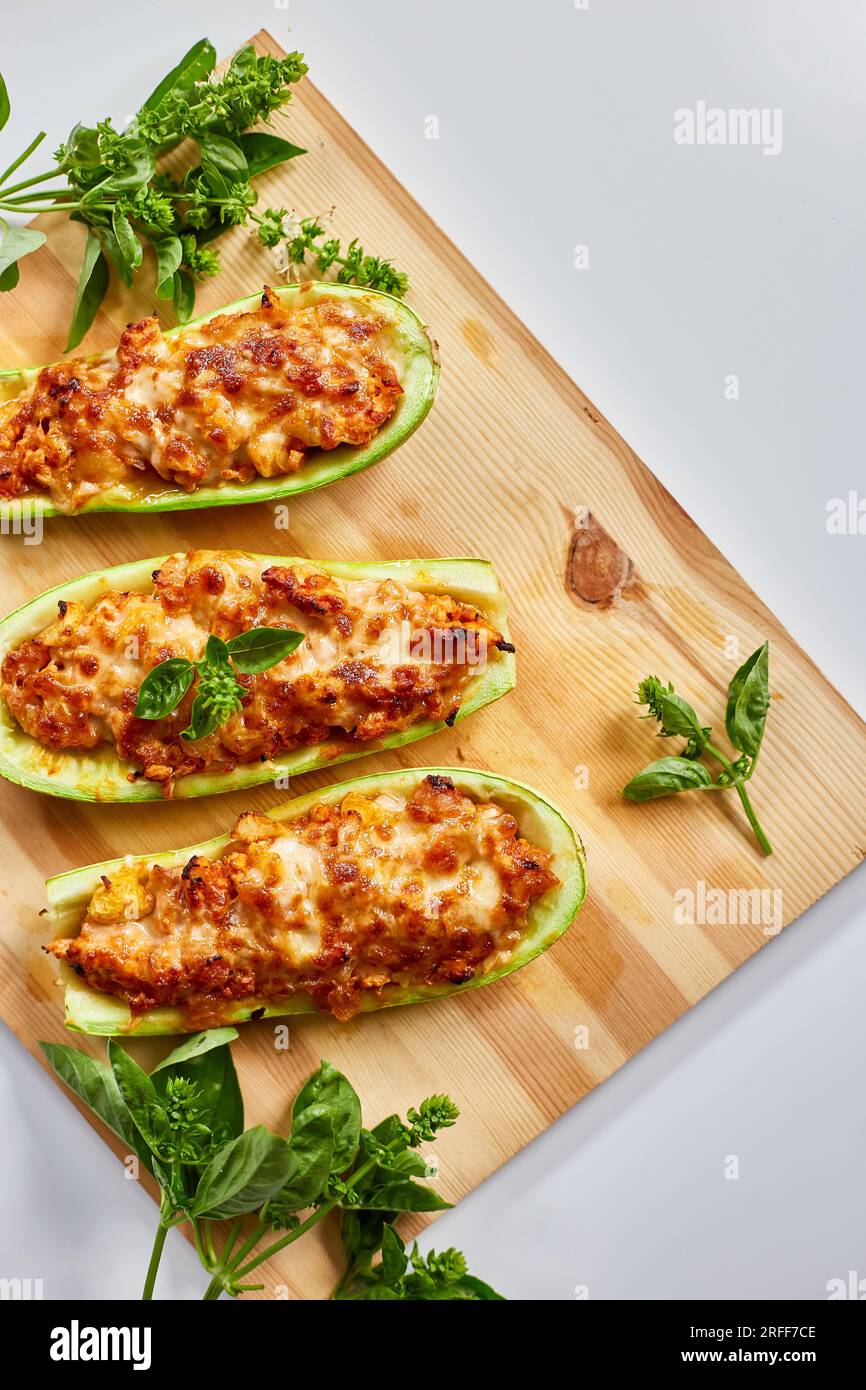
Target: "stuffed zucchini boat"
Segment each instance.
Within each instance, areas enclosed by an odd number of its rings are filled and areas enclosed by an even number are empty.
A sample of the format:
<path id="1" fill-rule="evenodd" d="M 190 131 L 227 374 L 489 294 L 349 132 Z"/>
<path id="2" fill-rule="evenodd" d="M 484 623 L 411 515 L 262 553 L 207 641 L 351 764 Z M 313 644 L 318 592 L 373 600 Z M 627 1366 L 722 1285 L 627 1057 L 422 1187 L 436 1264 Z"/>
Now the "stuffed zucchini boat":
<path id="1" fill-rule="evenodd" d="M 53 795 L 89 801 L 146 801 L 166 796 L 193 797 L 258 785 L 414 741 L 477 710 L 512 689 L 515 679 L 514 648 L 508 640 L 507 605 L 492 564 L 481 559 L 428 559 L 349 564 L 223 551 L 198 551 L 148 559 L 97 572 L 49 590 L 0 622 L 0 773 L 13 782 Z M 228 653 L 239 640 L 280 636 L 283 628 L 298 644 L 292 652 L 257 674 L 226 672 L 235 699 L 230 716 L 210 730 L 191 728 L 203 678 L 190 670 L 215 644 Z M 139 715 L 143 684 L 185 665 L 193 683 L 177 692 L 163 717 Z"/>
<path id="2" fill-rule="evenodd" d="M 109 861 L 51 878 L 46 885 L 54 937 L 46 949 L 61 961 L 67 1026 L 87 1034 L 166 1034 L 266 1017 L 321 1012 L 345 1022 L 363 1012 L 435 999 L 497 981 L 546 950 L 569 927 L 585 896 L 585 864 L 582 846 L 562 814 L 535 791 L 511 780 L 473 769 L 411 769 L 368 776 L 308 794 L 266 814 L 241 815 L 230 835 L 175 852 Z"/>
<path id="3" fill-rule="evenodd" d="M 162 334 L 155 315 L 127 327 L 115 351 L 0 375 L 0 519 L 100 511 L 167 511 L 265 501 L 315 489 L 371 465 L 397 448 L 423 420 L 433 402 L 438 378 L 436 350 L 417 314 L 400 300 L 380 292 L 332 283 L 308 283 L 266 290 Z"/>

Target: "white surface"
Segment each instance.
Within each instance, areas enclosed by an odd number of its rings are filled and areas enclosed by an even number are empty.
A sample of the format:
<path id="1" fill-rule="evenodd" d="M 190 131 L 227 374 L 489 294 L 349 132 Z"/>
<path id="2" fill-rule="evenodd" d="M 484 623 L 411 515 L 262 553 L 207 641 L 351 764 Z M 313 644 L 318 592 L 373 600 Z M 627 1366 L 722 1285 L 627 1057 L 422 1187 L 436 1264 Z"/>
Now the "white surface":
<path id="1" fill-rule="evenodd" d="M 141 0 L 134 6 L 51 1 L 7 16 L 3 60 L 15 114 L 0 142 L 10 158 L 43 125 L 55 145 L 75 119 L 123 115 L 193 40 L 207 32 L 223 54 L 260 26 L 306 52 L 314 80 L 540 337 L 860 712 L 866 716 L 862 621 L 866 536 L 828 536 L 826 501 L 866 487 L 862 457 L 866 200 L 862 173 L 866 12 L 855 0 L 591 1 L 585 12 L 568 0 L 441 0 L 435 5 L 394 0 L 292 0 L 289 8 L 221 0 Z M 862 1088 L 866 967 L 866 875 L 858 873 L 435 1226 L 434 1244 L 463 1246 L 474 1270 L 517 1298 L 569 1299 L 584 1284 L 592 1297 L 824 1297 L 828 1279 L 866 1272 L 866 1128 Z M 47 1297 L 136 1296 L 147 1260 L 154 1213 L 149 1201 L 9 1033 L 0 1031 L 3 1182 L 0 1186 L 0 1276 L 42 1277 Z M 673 112 L 697 104 L 783 109 L 782 153 L 770 158 L 754 147 L 678 147 L 673 140 Z M 194 1256 L 173 1233 L 158 1293 L 195 1297 L 203 1285 Z M 589 246 L 590 269 L 573 269 L 575 245 Z M 724 376 L 739 376 L 740 400 L 725 400 Z M 440 118 L 440 140 L 424 139 L 426 116 Z M 740 1179 L 724 1178 L 726 1155 L 739 1156 Z"/>

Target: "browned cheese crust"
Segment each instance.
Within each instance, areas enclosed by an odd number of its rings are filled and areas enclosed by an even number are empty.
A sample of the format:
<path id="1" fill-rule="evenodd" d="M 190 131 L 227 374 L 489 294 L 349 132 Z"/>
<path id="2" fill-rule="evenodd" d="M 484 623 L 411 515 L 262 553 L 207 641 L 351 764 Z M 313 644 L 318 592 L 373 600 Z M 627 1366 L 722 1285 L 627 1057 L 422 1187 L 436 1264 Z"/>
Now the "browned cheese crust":
<path id="1" fill-rule="evenodd" d="M 392 580 L 337 580 L 312 564 L 275 565 L 263 570 L 253 557 L 234 552 L 199 551 L 171 556 L 155 574 L 151 593 L 108 593 L 92 608 L 63 600 L 55 623 L 8 653 L 2 665 L 2 699 L 23 730 L 51 750 L 93 750 L 106 741 L 145 778 L 160 783 L 169 796 L 178 778 L 194 772 L 224 773 L 243 763 L 272 759 L 288 751 L 330 740 L 335 756 L 424 721 L 454 719 L 468 682 L 487 660 L 498 660 L 501 635 L 475 608 L 443 594 L 422 594 Z M 210 633 L 226 639 L 262 625 L 303 631 L 306 639 L 292 655 L 262 674 L 238 676 L 246 691 L 242 708 L 207 737 L 190 743 L 179 736 L 188 724 L 196 687 L 192 687 L 175 713 L 154 722 L 134 717 L 138 689 L 148 670 L 170 657 L 200 660 Z"/>
<path id="2" fill-rule="evenodd" d="M 423 778 L 411 794 L 349 792 L 338 806 L 319 804 L 297 820 L 281 823 L 252 812 L 240 817 L 227 849 L 217 858 L 194 857 L 183 867 L 125 865 L 96 887 L 77 937 L 56 940 L 47 949 L 74 968 L 89 986 L 126 1000 L 135 1016 L 160 1005 L 184 1010 L 190 1027 L 209 1026 L 230 1015 L 232 1002 L 287 1000 L 301 992 L 342 1021 L 354 1017 L 364 1002 L 388 1003 L 388 990 L 461 985 L 506 964 L 522 936 L 532 902 L 557 884 L 551 852 L 521 839 L 516 819 L 496 803 L 477 801 L 458 790 L 449 778 L 440 775 Z"/>
<path id="3" fill-rule="evenodd" d="M 393 327 L 367 300 L 330 297 L 288 306 L 267 291 L 256 311 L 222 316 L 172 337 L 164 337 L 155 316 L 127 327 L 114 354 L 97 363 L 71 359 L 45 368 L 20 398 L 0 408 L 0 499 L 46 495 L 59 509 L 72 512 L 108 490 L 120 488 L 123 495 L 169 487 L 189 494 L 201 487 L 297 473 L 311 450 L 330 450 L 339 445 L 365 446 L 394 412 L 402 392 L 394 363 Z"/>

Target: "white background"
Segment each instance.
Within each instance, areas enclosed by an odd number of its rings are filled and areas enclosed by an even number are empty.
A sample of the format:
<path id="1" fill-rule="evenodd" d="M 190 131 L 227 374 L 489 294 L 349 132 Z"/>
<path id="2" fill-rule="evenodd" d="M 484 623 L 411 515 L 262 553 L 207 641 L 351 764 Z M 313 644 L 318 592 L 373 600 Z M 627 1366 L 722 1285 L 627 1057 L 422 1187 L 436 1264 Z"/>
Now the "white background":
<path id="1" fill-rule="evenodd" d="M 513 306 L 865 717 L 863 610 L 866 537 L 827 535 L 827 500 L 865 487 L 863 445 L 866 198 L 863 163 L 866 8 L 852 0 L 591 0 L 585 12 L 568 0 L 363 0 L 290 0 L 289 8 L 227 0 L 139 0 L 134 4 L 44 1 L 12 8 L 5 18 L 2 66 L 12 94 L 13 118 L 0 140 L 4 164 L 43 126 L 52 149 L 76 119 L 123 118 L 193 40 L 207 33 L 224 54 L 261 26 L 306 53 L 313 79 Z M 863 1095 L 866 874 L 855 875 L 434 1227 L 436 1244 L 464 1247 L 474 1270 L 514 1298 L 572 1299 L 579 1284 L 594 1298 L 681 1297 L 824 1298 L 828 1279 L 866 1272 L 866 1108 Z M 10 1033 L 0 1030 L 0 1275 L 43 1278 L 46 1297 L 138 1296 L 152 1238 L 154 1207 Z M 679 148 L 672 139 L 674 110 L 697 104 L 782 108 L 782 153 L 771 158 L 756 148 Z M 180 1235 L 171 1233 L 158 1287 L 160 1296 L 199 1296 L 203 1277 Z M 590 269 L 573 269 L 575 245 L 589 246 Z M 725 400 L 724 376 L 739 376 L 740 400 Z M 425 116 L 440 118 L 440 140 L 424 139 Z M 739 1156 L 740 1180 L 724 1179 L 725 1157 Z M 815 729 L 818 746 L 835 731 Z"/>

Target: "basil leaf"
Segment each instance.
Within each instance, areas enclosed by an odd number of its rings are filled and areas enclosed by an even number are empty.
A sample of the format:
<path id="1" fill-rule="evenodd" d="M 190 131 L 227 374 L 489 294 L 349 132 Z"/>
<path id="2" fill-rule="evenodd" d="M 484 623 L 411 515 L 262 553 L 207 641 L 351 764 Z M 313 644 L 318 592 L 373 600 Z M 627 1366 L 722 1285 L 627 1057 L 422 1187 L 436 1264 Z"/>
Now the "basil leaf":
<path id="1" fill-rule="evenodd" d="M 730 682 L 726 712 L 726 729 L 731 743 L 740 751 L 754 758 L 758 753 L 763 737 L 770 700 L 768 663 L 769 659 L 768 641 L 758 648 L 739 669 Z"/>
<path id="2" fill-rule="evenodd" d="M 0 273 L 4 274 L 23 257 L 37 250 L 47 239 L 45 234 L 39 231 L 18 227 L 10 228 L 3 222 L 0 228 Z"/>
<path id="3" fill-rule="evenodd" d="M 392 1286 L 397 1284 L 406 1271 L 408 1263 L 404 1244 L 391 1225 L 386 1225 L 383 1232 L 382 1247 L 381 1275 L 386 1284 Z"/>
<path id="4" fill-rule="evenodd" d="M 160 1188 L 160 1221 L 166 1225 L 175 1224 L 180 1213 L 185 1214 L 188 1205 L 189 1195 L 183 1172 L 178 1170 L 154 1157 L 152 1161 L 153 1174 Z"/>
<path id="5" fill-rule="evenodd" d="M 100 164 L 101 158 L 99 148 L 99 132 L 93 127 L 89 127 L 78 123 L 72 130 L 66 142 L 64 157 L 60 165 L 61 169 L 74 165 L 79 166 L 96 166 Z"/>
<path id="6" fill-rule="evenodd" d="M 142 258 L 142 248 L 129 220 L 119 209 L 119 205 L 115 202 L 112 212 L 112 228 L 123 264 L 130 274 L 141 265 Z"/>
<path id="7" fill-rule="evenodd" d="M 76 290 L 73 311 L 66 347 L 66 352 L 78 346 L 90 327 L 108 288 L 109 278 L 108 264 L 104 255 L 98 237 L 89 229 Z"/>
<path id="8" fill-rule="evenodd" d="M 216 64 L 216 53 L 214 47 L 206 37 L 195 43 L 168 74 L 163 78 L 141 107 L 140 111 L 156 110 L 169 93 L 189 91 L 197 82 L 203 80 L 209 76 Z"/>
<path id="9" fill-rule="evenodd" d="M 662 730 L 666 735 L 686 737 L 700 742 L 706 740 L 706 734 L 692 706 L 674 691 L 670 691 L 663 694 L 660 698 Z"/>
<path id="10" fill-rule="evenodd" d="M 190 1037 L 169 1053 L 151 1072 L 151 1076 L 169 1067 L 178 1067 L 182 1064 L 200 1058 L 211 1050 L 222 1046 L 238 1038 L 237 1030 L 230 1026 L 204 1031 Z"/>
<path id="11" fill-rule="evenodd" d="M 238 1035 L 235 1029 L 227 1027 L 201 1033 L 183 1043 L 169 1054 L 150 1074 L 158 1091 L 162 1095 L 170 1077 L 182 1076 L 196 1084 L 203 1122 L 207 1124 L 219 1142 L 239 1136 L 243 1130 L 244 1113 L 242 1097 L 229 1044 Z"/>
<path id="12" fill-rule="evenodd" d="M 690 759 L 679 757 L 667 757 L 651 763 L 635 776 L 622 791 L 627 799 L 637 802 L 644 802 L 667 795 L 713 785 L 711 777 L 704 765 Z"/>
<path id="13" fill-rule="evenodd" d="M 467 1298 L 482 1301 L 506 1301 L 505 1297 L 495 1291 L 490 1285 L 470 1274 L 465 1274 L 454 1287 L 462 1291 Z"/>
<path id="14" fill-rule="evenodd" d="M 332 1126 L 333 1138 L 332 1172 L 343 1173 L 354 1160 L 358 1151 L 361 1125 L 361 1104 L 356 1092 L 346 1077 L 324 1059 L 318 1071 L 311 1076 L 296 1097 L 292 1112 L 292 1141 L 297 1127 L 308 1107 L 325 1106 Z"/>
<path id="15" fill-rule="evenodd" d="M 200 1095 L 208 1117 L 208 1123 L 218 1137 L 230 1136 L 237 1137 L 244 1131 L 244 1109 L 242 1095 L 230 1048 L 226 1045 L 184 1064 L 182 1069 L 185 1075 L 198 1084 Z"/>
<path id="16" fill-rule="evenodd" d="M 195 697 L 192 708 L 189 725 L 181 733 L 181 737 L 186 741 L 196 741 L 210 735 L 221 721 L 221 713 L 219 708 L 213 703 L 206 701 L 200 694 Z"/>
<path id="17" fill-rule="evenodd" d="M 262 627 L 243 632 L 228 642 L 226 648 L 238 670 L 247 674 L 256 674 L 278 664 L 294 651 L 305 640 L 305 633 L 289 629 Z"/>
<path id="18" fill-rule="evenodd" d="M 229 224 L 215 220 L 212 224 L 207 227 L 195 229 L 196 247 L 201 247 L 220 237 L 230 230 Z"/>
<path id="19" fill-rule="evenodd" d="M 102 249 L 108 260 L 126 286 L 131 287 L 133 280 L 132 266 L 126 260 L 112 226 L 106 223 L 101 223 L 97 233 Z"/>
<path id="20" fill-rule="evenodd" d="M 406 1296 L 383 1283 L 378 1282 L 367 1286 L 363 1286 L 360 1290 L 341 1296 L 351 1301 L 403 1301 Z"/>
<path id="21" fill-rule="evenodd" d="M 11 110 L 11 106 L 7 86 L 1 73 L 0 75 L 0 131 L 4 128 L 9 118 Z"/>
<path id="22" fill-rule="evenodd" d="M 151 1150 L 158 1155 L 163 1141 L 167 1133 L 167 1115 L 153 1083 L 148 1075 L 112 1037 L 108 1043 L 108 1057 L 119 1091 L 137 1129 Z"/>
<path id="23" fill-rule="evenodd" d="M 230 670 L 230 649 L 228 644 L 215 634 L 210 634 L 207 640 L 203 659 L 206 666 L 216 669 L 222 668 Z"/>
<path id="24" fill-rule="evenodd" d="M 197 694 L 189 715 L 189 725 L 181 729 L 181 738 L 194 745 L 198 738 L 207 738 L 229 713 L 235 712 Z"/>
<path id="25" fill-rule="evenodd" d="M 11 291 L 19 284 L 20 274 L 17 262 L 8 267 L 0 275 L 0 292 Z"/>
<path id="26" fill-rule="evenodd" d="M 215 198 L 221 201 L 229 200 L 230 194 L 230 185 L 229 181 L 218 167 L 206 158 L 202 160 L 201 170 L 210 192 Z"/>
<path id="27" fill-rule="evenodd" d="M 397 1213 L 386 1213 L 375 1211 L 362 1211 L 352 1208 L 345 1208 L 341 1214 L 341 1236 L 348 1262 L 351 1270 L 370 1265 L 374 1254 L 381 1248 L 385 1227 L 396 1219 Z"/>
<path id="28" fill-rule="evenodd" d="M 190 271 L 178 269 L 174 274 L 172 282 L 172 297 L 174 312 L 179 323 L 186 323 L 191 318 L 195 305 L 196 288 L 194 279 Z"/>
<path id="29" fill-rule="evenodd" d="M 154 151 L 142 141 L 125 140 L 123 146 L 123 163 L 121 168 L 112 171 L 103 179 L 89 187 L 80 199 L 80 205 L 85 208 L 95 203 L 103 202 L 104 198 L 122 193 L 134 192 L 148 184 L 155 174 L 156 162 Z"/>
<path id="30" fill-rule="evenodd" d="M 253 44 L 247 44 L 236 53 L 230 63 L 229 72 L 244 75 L 256 66 L 257 56 Z"/>
<path id="31" fill-rule="evenodd" d="M 203 166 L 208 163 L 231 182 L 247 181 L 249 176 L 247 161 L 242 149 L 236 141 L 226 136 L 210 132 L 199 137 L 198 141 Z"/>
<path id="32" fill-rule="evenodd" d="M 334 1158 L 335 1141 L 330 1111 L 328 1105 L 312 1105 L 307 1108 L 293 1125 L 288 1145 L 292 1163 L 280 1190 L 274 1197 L 273 1206 L 281 1213 L 289 1213 L 302 1210 L 312 1205 L 325 1191 L 331 1173 L 335 1171 Z"/>
<path id="33" fill-rule="evenodd" d="M 403 1127 L 400 1117 L 395 1113 L 380 1122 L 370 1131 L 362 1131 L 362 1141 L 368 1133 L 378 1144 L 387 1145 L 392 1144 L 401 1134 Z"/>
<path id="34" fill-rule="evenodd" d="M 170 658 L 154 667 L 145 677 L 140 686 L 134 713 L 136 717 L 148 720 L 160 719 L 172 713 L 180 704 L 195 678 L 195 667 L 185 658 Z"/>
<path id="35" fill-rule="evenodd" d="M 174 276 L 182 261 L 183 255 L 182 244 L 178 236 L 168 235 L 160 238 L 154 242 L 157 261 L 156 286 L 156 296 L 161 299 L 171 299 L 174 291 Z"/>
<path id="36" fill-rule="evenodd" d="M 207 1215 L 210 1219 L 230 1218 L 256 1210 L 277 1193 L 287 1180 L 294 1160 L 288 1143 L 260 1125 L 245 1132 L 225 1145 L 214 1157 L 202 1173 L 190 1211 L 194 1217 Z"/>
<path id="37" fill-rule="evenodd" d="M 411 1211 L 422 1212 L 449 1209 L 451 1205 L 430 1188 L 408 1178 L 404 1179 L 395 1178 L 375 1185 L 369 1189 L 359 1193 L 360 1201 L 354 1204 L 357 1210 L 371 1210 L 397 1212 Z"/>
<path id="38" fill-rule="evenodd" d="M 414 1150 L 405 1150 L 396 1154 L 382 1155 L 363 1180 L 359 1190 L 363 1193 L 396 1180 L 403 1181 L 411 1177 L 424 1178 L 428 1177 L 426 1161 Z"/>
<path id="39" fill-rule="evenodd" d="M 467 1277 L 462 1279 L 449 1282 L 420 1291 L 414 1291 L 411 1287 L 400 1296 L 406 1301 L 473 1301 L 482 1296 L 475 1292 L 475 1281 Z M 492 1297 L 501 1298 L 491 1290 L 484 1297 L 488 1298 Z"/>
<path id="40" fill-rule="evenodd" d="M 304 149 L 294 145 L 282 138 L 268 133 L 258 132 L 250 132 L 239 136 L 239 142 L 246 160 L 248 169 L 248 178 L 252 178 L 275 166 L 308 152 Z"/>
<path id="41" fill-rule="evenodd" d="M 703 747 L 711 731 L 702 726 L 693 707 L 670 687 L 666 688 L 654 678 L 648 678 L 638 690 L 638 701 L 650 705 L 650 714 L 645 718 L 655 718 L 659 723 L 662 736 L 680 736 L 693 741 L 699 748 Z"/>
<path id="42" fill-rule="evenodd" d="M 108 1066 L 76 1048 L 60 1044 L 40 1042 L 39 1046 L 53 1070 L 63 1083 L 98 1116 L 103 1123 L 141 1158 L 147 1168 L 151 1168 L 150 1150 L 138 1131 L 124 1102 L 112 1071 Z"/>
<path id="43" fill-rule="evenodd" d="M 411 1176 L 424 1178 L 428 1176 L 427 1163 L 420 1153 L 414 1149 L 408 1149 L 394 1155 L 389 1160 L 387 1164 L 387 1170 L 399 1172 Z"/>

